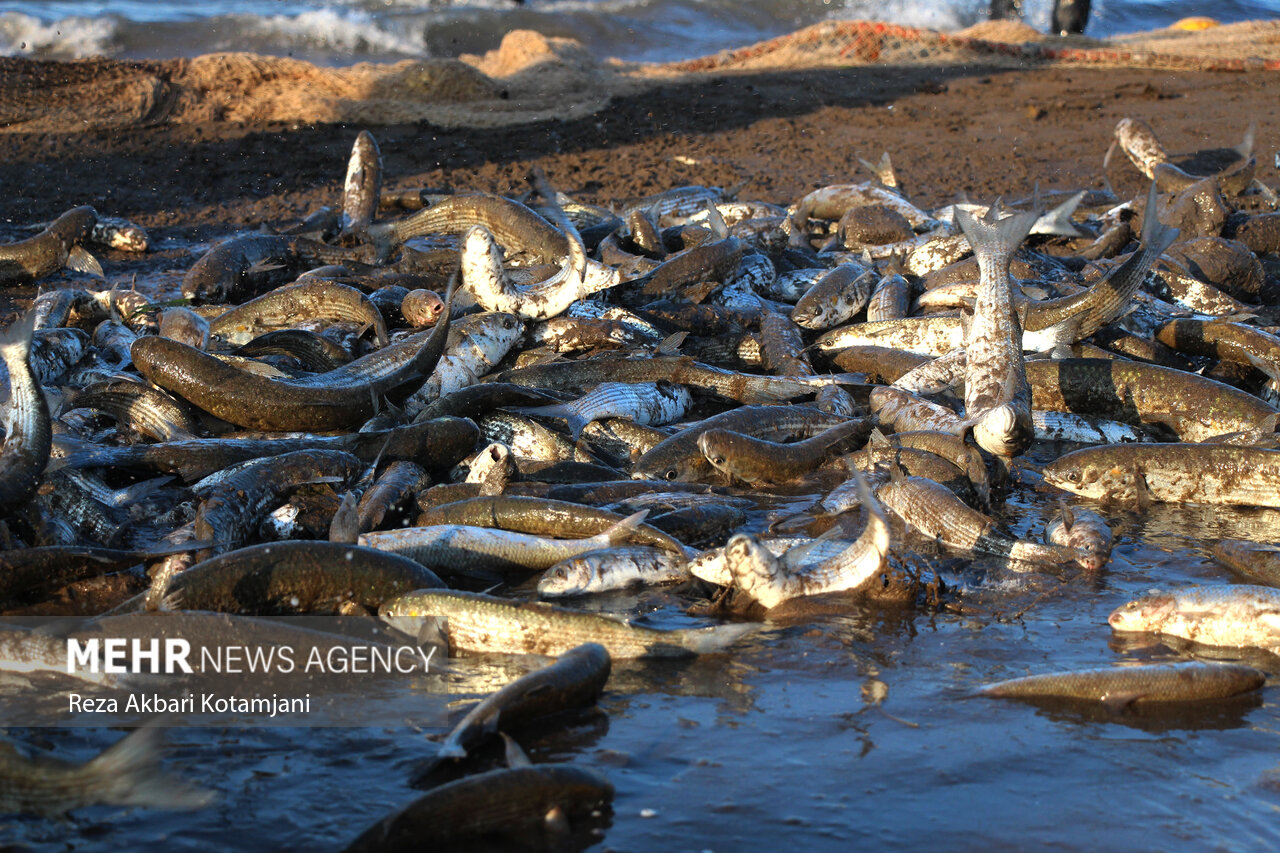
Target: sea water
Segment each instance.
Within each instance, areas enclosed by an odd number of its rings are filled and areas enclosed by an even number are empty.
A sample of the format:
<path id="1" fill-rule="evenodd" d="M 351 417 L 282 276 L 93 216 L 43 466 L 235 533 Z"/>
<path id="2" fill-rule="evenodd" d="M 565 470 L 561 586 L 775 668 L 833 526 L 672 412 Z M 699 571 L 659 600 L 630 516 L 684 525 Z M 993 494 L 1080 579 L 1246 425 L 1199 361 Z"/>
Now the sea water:
<path id="1" fill-rule="evenodd" d="M 245 51 L 298 57 L 325 64 L 452 56 L 491 49 L 512 29 L 533 29 L 548 35 L 574 37 L 598 55 L 638 61 L 668 61 L 695 57 L 777 36 L 827 19 L 873 19 L 946 30 L 961 29 L 988 17 L 988 0 L 619 0 L 455 0 L 217 0 L 195 3 L 178 0 L 61 0 L 57 2 L 20 2 L 0 2 L 0 54 L 55 58 L 102 56 L 139 59 L 197 55 L 222 51 Z M 1099 37 L 1160 28 L 1187 16 L 1210 15 L 1223 23 L 1280 16 L 1280 0 L 1247 0 L 1148 2 L 1141 0 L 1095 0 L 1086 34 Z M 1052 0 L 1022 0 L 1026 21 L 1047 30 Z"/>

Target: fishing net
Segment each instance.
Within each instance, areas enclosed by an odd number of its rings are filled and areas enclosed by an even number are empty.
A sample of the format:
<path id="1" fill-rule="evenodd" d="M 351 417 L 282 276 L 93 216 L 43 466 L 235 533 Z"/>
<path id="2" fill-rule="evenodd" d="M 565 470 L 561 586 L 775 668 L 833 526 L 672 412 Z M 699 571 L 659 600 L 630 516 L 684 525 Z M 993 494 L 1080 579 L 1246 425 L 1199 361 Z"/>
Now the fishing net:
<path id="1" fill-rule="evenodd" d="M 948 65 L 974 63 L 1020 66 L 1064 64 L 1219 71 L 1280 70 L 1280 21 L 1254 21 L 1195 30 L 1169 29 L 1102 40 L 1049 36 L 1018 22 L 1004 21 L 983 23 L 955 34 L 870 21 L 829 21 L 765 42 L 663 67 L 672 72 L 694 72 L 737 69 L 790 68 L 883 64 L 900 65 Z"/>
<path id="2" fill-rule="evenodd" d="M 447 127 L 500 127 L 545 120 L 581 118 L 603 109 L 613 98 L 644 93 L 650 87 L 668 82 L 695 83 L 704 75 L 773 69 L 797 70 L 857 66 L 883 67 L 980 65 L 1031 68 L 1065 64 L 1181 70 L 1256 72 L 1280 70 L 1280 21 L 1247 22 L 1193 31 L 1170 29 L 1104 40 L 1051 37 L 1016 22 L 989 22 L 955 33 L 864 21 L 830 21 L 770 40 L 692 60 L 663 64 L 626 63 L 594 57 L 577 41 L 525 31 L 509 32 L 499 48 L 481 56 L 327 68 L 292 59 L 239 53 L 170 60 L 130 62 L 100 59 L 59 62 L 0 57 L 0 131 L 57 132 L 163 123 L 241 122 L 245 124 L 279 122 L 390 124 L 424 121 Z"/>

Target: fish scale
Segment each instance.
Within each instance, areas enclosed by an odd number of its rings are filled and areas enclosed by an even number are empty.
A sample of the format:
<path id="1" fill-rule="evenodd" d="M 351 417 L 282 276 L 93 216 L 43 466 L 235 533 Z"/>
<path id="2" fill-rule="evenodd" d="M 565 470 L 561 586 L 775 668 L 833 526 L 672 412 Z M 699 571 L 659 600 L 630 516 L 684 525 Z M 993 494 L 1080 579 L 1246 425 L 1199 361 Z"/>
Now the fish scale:
<path id="1" fill-rule="evenodd" d="M 426 619 L 436 620 L 447 637 L 451 650 L 560 655 L 585 642 L 595 642 L 605 647 L 614 658 L 679 657 L 723 651 L 738 638 L 759 628 L 754 624 L 731 624 L 697 628 L 663 630 L 637 626 L 613 617 L 575 611 L 538 603 L 522 603 L 480 594 L 451 591 L 419 591 L 394 599 L 380 607 L 379 617 L 398 630 L 416 636 Z"/>

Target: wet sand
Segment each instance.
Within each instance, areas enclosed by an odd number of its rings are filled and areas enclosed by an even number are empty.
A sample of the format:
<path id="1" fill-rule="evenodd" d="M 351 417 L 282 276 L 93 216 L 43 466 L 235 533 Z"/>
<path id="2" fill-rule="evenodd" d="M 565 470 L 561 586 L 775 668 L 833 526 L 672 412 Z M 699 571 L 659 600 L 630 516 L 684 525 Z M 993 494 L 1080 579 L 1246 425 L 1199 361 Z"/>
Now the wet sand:
<path id="1" fill-rule="evenodd" d="M 1044 190 L 1101 186 L 1102 161 L 1117 119 L 1132 115 L 1149 121 L 1171 153 L 1237 143 L 1251 119 L 1258 120 L 1258 177 L 1273 184 L 1280 114 L 1268 108 L 1280 100 L 1280 74 L 1183 72 L 1065 67 L 1024 70 L 977 66 L 831 69 L 783 72 L 741 72 L 685 83 L 667 82 L 641 94 L 616 97 L 606 108 L 585 118 L 490 129 L 439 128 L 429 124 L 345 125 L 137 122 L 125 128 L 29 132 L 10 118 L 65 97 L 111 99 L 121 88 L 112 63 L 76 65 L 77 86 L 53 86 L 66 66 L 8 60 L 0 69 L 0 127 L 0 174 L 5 222 L 20 223 L 48 219 L 75 205 L 89 203 L 105 214 L 129 217 L 146 226 L 229 230 L 262 223 L 289 224 L 320 206 L 338 204 L 347 156 L 357 131 L 369 126 L 383 151 L 387 189 L 428 187 L 520 193 L 531 166 L 540 165 L 555 184 L 584 201 L 606 203 L 689 183 L 741 188 L 742 196 L 787 204 L 820 184 L 864 179 L 856 160 L 890 152 L 907 192 L 924 206 L 945 203 L 965 193 L 975 201 L 1028 196 L 1037 180 Z M 1139 175 L 1123 163 L 1111 171 L 1119 194 L 1138 185 Z"/>

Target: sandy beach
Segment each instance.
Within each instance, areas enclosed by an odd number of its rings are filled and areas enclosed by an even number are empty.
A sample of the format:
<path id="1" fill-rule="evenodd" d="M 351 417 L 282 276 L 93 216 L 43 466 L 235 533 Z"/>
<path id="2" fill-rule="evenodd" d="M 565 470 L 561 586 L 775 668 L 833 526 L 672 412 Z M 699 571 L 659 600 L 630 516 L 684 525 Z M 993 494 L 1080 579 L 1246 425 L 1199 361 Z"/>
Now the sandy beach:
<path id="1" fill-rule="evenodd" d="M 1028 197 L 1037 181 L 1043 190 L 1102 187 L 1102 162 L 1117 120 L 1129 115 L 1149 121 L 1171 153 L 1238 143 L 1250 121 L 1258 121 L 1258 178 L 1275 184 L 1274 148 L 1280 117 L 1270 108 L 1280 95 L 1280 74 L 1269 72 L 1217 73 L 1061 65 L 1020 70 L 1004 64 L 734 70 L 615 86 L 602 98 L 593 91 L 596 67 L 557 79 L 542 72 L 518 91 L 497 76 L 492 103 L 515 109 L 519 100 L 543 101 L 527 112 L 535 121 L 487 127 L 397 121 L 396 108 L 357 111 L 364 121 L 271 120 L 281 109 L 236 110 L 254 98 L 251 79 L 217 105 L 180 110 L 165 102 L 164 83 L 147 83 L 162 91 L 138 95 L 140 73 L 149 81 L 176 79 L 191 62 L 123 63 L 104 60 L 51 63 L 0 59 L 0 185 L 5 186 L 4 221 L 17 224 L 51 218 L 75 204 L 94 204 L 102 214 L 128 217 L 147 227 L 236 229 L 261 223 L 287 224 L 322 206 L 339 203 L 346 160 L 357 131 L 368 128 L 380 143 L 388 189 L 423 187 L 521 193 L 531 166 L 541 166 L 556 185 L 584 202 L 609 203 L 688 183 L 740 188 L 741 196 L 785 204 L 823 184 L 865 179 L 856 158 L 876 159 L 887 150 L 910 197 L 928 207 L 966 195 L 975 200 Z M 1110 171 L 1120 197 L 1139 187 L 1139 174 L 1120 158 Z M 561 113 L 581 114 L 567 120 L 550 119 L 560 90 L 576 93 Z M 467 98 L 451 77 L 434 95 L 447 102 Z M 305 115 L 308 80 L 294 80 L 295 114 Z M 260 86 L 280 93 L 272 107 L 289 95 L 288 80 L 272 79 Z"/>

